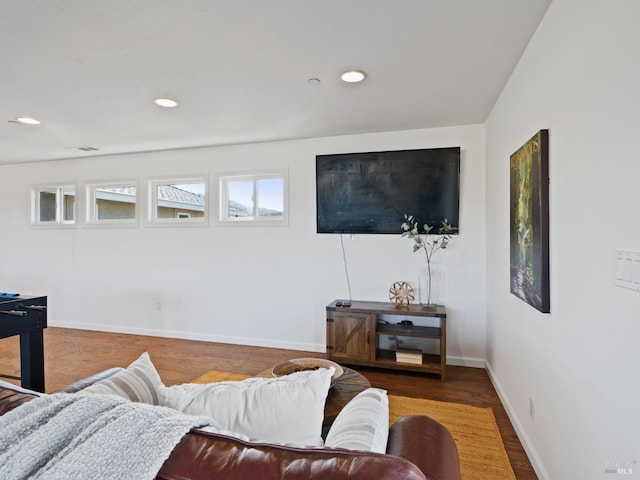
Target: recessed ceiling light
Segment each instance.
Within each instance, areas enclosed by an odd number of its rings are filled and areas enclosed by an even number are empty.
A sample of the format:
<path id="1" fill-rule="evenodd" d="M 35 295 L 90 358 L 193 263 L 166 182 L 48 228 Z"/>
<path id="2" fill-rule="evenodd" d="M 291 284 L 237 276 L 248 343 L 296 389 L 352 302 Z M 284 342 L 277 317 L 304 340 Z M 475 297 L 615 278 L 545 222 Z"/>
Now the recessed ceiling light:
<path id="1" fill-rule="evenodd" d="M 153 101 L 158 105 L 162 107 L 171 108 L 177 107 L 178 103 L 178 102 L 172 99 L 168 98 L 160 97 L 162 98 L 157 98 Z"/>
<path id="2" fill-rule="evenodd" d="M 360 82 L 364 80 L 366 76 L 365 72 L 358 70 L 351 70 L 343 72 L 340 79 L 348 83 L 356 83 Z"/>
<path id="3" fill-rule="evenodd" d="M 28 125 L 37 125 L 41 124 L 41 121 L 29 116 L 20 116 L 15 118 L 16 121 L 21 124 Z"/>

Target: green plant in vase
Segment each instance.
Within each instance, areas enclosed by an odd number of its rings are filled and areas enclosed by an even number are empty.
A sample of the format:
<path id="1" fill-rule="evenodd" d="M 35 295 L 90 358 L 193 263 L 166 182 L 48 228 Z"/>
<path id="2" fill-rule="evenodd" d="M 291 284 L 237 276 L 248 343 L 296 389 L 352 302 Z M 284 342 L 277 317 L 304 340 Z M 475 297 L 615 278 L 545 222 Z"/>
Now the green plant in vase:
<path id="1" fill-rule="evenodd" d="M 418 220 L 412 215 L 404 214 L 405 221 L 401 226 L 403 231 L 402 236 L 412 239 L 414 243 L 413 248 L 414 253 L 420 250 L 424 251 L 426 256 L 427 268 L 427 283 L 426 287 L 427 295 L 427 304 L 422 306 L 427 309 L 435 309 L 435 305 L 431 303 L 432 280 L 431 269 L 431 261 L 434 254 L 439 250 L 446 249 L 456 228 L 449 224 L 446 218 L 442 221 L 436 233 L 432 233 L 434 227 L 424 223 L 422 232 L 421 233 Z"/>

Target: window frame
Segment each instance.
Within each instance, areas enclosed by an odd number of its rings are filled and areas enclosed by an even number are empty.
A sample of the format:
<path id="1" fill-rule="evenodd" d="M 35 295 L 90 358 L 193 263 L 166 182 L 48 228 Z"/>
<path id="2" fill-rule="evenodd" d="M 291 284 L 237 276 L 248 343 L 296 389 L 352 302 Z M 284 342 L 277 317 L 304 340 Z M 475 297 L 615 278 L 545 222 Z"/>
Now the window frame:
<path id="1" fill-rule="evenodd" d="M 216 197 L 218 203 L 217 207 L 216 224 L 220 226 L 265 226 L 269 225 L 278 226 L 287 226 L 289 221 L 288 181 L 288 169 L 280 169 L 278 170 L 273 170 L 254 172 L 240 172 L 222 173 L 217 175 L 215 184 L 218 190 Z M 281 216 L 273 217 L 256 215 L 260 207 L 259 202 L 255 200 L 258 182 L 262 180 L 270 180 L 273 179 L 282 179 L 283 183 L 283 211 Z M 231 217 L 228 215 L 229 209 L 229 191 L 228 184 L 235 181 L 249 181 L 253 183 L 253 215 L 245 217 Z"/>
<path id="2" fill-rule="evenodd" d="M 146 186 L 147 212 L 145 226 L 208 226 L 209 222 L 209 188 L 208 175 L 202 174 L 203 175 L 180 176 L 175 176 L 148 178 L 146 182 Z M 200 184 L 204 184 L 204 201 L 202 206 L 203 216 L 199 217 L 191 215 L 184 206 L 175 205 L 177 212 L 189 215 L 188 217 L 170 217 L 166 218 L 158 217 L 158 208 L 159 200 L 157 197 L 157 187 L 160 185 L 179 185 Z"/>
<path id="3" fill-rule="evenodd" d="M 40 228 L 75 228 L 78 224 L 78 215 L 79 193 L 77 184 L 73 182 L 59 182 L 47 184 L 29 186 L 29 200 L 30 216 L 29 221 L 31 227 Z M 51 193 L 55 195 L 55 219 L 50 221 L 44 221 L 40 220 L 42 208 L 41 203 L 41 192 Z M 73 220 L 64 220 L 65 206 L 65 193 L 70 190 L 73 191 L 74 200 L 72 210 L 73 216 Z"/>
<path id="4" fill-rule="evenodd" d="M 84 226 L 91 227 L 137 227 L 139 216 L 140 191 L 138 179 L 124 179 L 122 180 L 116 180 L 94 181 L 85 183 L 84 188 L 86 199 L 85 205 Z M 96 191 L 101 189 L 108 188 L 128 187 L 132 185 L 135 189 L 135 199 L 133 203 L 134 207 L 134 218 L 126 219 L 97 219 L 96 215 L 98 210 L 96 199 Z"/>

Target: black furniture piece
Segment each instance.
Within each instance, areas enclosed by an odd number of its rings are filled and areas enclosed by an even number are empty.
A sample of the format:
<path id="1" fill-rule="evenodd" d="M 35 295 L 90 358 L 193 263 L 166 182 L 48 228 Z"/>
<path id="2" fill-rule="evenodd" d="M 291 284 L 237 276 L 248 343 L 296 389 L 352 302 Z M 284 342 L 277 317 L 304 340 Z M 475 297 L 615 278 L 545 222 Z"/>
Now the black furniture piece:
<path id="1" fill-rule="evenodd" d="M 0 338 L 3 338 L 20 335 L 20 345 L 21 383 L 22 387 L 41 392 L 45 392 L 44 363 L 43 330 L 47 325 L 47 297 L 32 297 L 0 296 Z"/>

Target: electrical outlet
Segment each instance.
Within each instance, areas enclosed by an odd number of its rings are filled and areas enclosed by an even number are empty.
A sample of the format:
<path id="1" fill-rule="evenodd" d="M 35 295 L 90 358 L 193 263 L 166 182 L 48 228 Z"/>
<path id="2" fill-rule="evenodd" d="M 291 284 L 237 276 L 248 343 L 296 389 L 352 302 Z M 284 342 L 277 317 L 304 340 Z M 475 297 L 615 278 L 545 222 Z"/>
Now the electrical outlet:
<path id="1" fill-rule="evenodd" d="M 535 419 L 535 407 L 534 402 L 532 398 L 529 398 L 529 414 L 531 419 Z"/>

